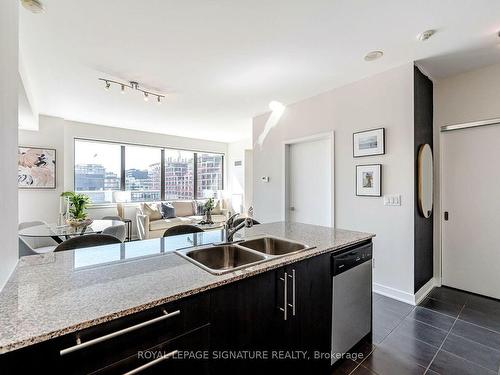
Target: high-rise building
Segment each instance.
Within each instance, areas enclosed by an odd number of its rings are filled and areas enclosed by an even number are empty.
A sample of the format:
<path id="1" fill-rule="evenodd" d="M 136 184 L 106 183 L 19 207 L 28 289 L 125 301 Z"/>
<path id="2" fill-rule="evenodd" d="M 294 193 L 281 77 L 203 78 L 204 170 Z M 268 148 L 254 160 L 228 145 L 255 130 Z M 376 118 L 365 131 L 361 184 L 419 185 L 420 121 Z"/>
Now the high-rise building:
<path id="1" fill-rule="evenodd" d="M 217 190 L 221 190 L 223 185 L 222 181 L 223 177 L 222 172 L 221 174 L 223 159 L 222 155 L 216 154 L 208 154 L 200 153 L 197 158 L 197 197 L 211 197 L 215 196 Z"/>
<path id="2" fill-rule="evenodd" d="M 102 165 L 98 164 L 76 164 L 75 167 L 75 190 L 80 191 L 99 191 L 104 190 L 106 170 Z"/>
<path id="3" fill-rule="evenodd" d="M 193 184 L 193 163 L 192 159 L 184 158 L 180 156 L 177 158 L 168 157 L 165 161 L 165 199 L 193 199 L 194 195 Z"/>

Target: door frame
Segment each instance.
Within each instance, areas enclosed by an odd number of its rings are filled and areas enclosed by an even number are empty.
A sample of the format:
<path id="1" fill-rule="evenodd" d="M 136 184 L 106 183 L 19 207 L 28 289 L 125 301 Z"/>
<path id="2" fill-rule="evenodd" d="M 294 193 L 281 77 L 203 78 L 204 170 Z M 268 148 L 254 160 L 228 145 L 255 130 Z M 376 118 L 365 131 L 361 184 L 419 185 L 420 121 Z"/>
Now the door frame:
<path id="1" fill-rule="evenodd" d="M 289 179 L 290 175 L 290 160 L 289 156 L 290 150 L 290 146 L 296 144 L 320 140 L 330 140 L 330 162 L 332 170 L 331 171 L 331 184 L 330 186 L 331 202 L 330 212 L 331 216 L 331 227 L 335 229 L 335 183 L 334 185 L 335 177 L 335 165 L 334 150 L 335 140 L 334 131 L 327 132 L 324 132 L 304 137 L 286 140 L 282 142 L 283 161 L 282 166 L 282 214 L 281 216 L 283 221 L 289 221 L 289 212 L 288 207 L 290 206 L 289 199 L 290 183 Z"/>

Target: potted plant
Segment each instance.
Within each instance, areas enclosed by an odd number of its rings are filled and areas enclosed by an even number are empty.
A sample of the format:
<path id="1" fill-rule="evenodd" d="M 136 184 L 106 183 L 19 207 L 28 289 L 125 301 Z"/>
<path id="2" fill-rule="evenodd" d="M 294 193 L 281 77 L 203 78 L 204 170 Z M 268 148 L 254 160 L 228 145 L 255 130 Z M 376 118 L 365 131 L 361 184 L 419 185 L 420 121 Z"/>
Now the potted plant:
<path id="1" fill-rule="evenodd" d="M 64 197 L 68 199 L 69 208 L 68 213 L 70 214 L 66 218 L 67 224 L 74 228 L 91 225 L 93 219 L 88 219 L 86 209 L 89 203 L 91 203 L 90 197 L 84 194 L 80 193 L 76 193 L 71 191 L 61 193 L 61 197 Z"/>
<path id="2" fill-rule="evenodd" d="M 213 222 L 211 216 L 211 212 L 215 207 L 215 202 L 213 198 L 210 198 L 205 202 L 204 207 L 205 216 L 204 220 L 203 220 L 205 224 L 213 224 Z"/>

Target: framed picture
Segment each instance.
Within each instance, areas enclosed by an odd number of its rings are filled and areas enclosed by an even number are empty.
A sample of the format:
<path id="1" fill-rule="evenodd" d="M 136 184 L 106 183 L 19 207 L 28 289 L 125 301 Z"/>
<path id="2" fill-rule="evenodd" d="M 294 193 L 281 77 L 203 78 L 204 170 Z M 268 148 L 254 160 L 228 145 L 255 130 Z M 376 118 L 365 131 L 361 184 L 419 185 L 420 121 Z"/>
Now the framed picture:
<path id="1" fill-rule="evenodd" d="M 359 157 L 377 155 L 381 155 L 385 153 L 385 128 L 380 128 L 364 131 L 358 132 L 353 134 L 353 157 Z"/>
<path id="2" fill-rule="evenodd" d="M 369 165 L 356 165 L 356 196 L 371 196 L 380 197 L 382 194 L 382 164 L 373 164 Z"/>
<path id="3" fill-rule="evenodd" d="M 56 189 L 56 149 L 18 146 L 18 187 L 22 189 Z"/>

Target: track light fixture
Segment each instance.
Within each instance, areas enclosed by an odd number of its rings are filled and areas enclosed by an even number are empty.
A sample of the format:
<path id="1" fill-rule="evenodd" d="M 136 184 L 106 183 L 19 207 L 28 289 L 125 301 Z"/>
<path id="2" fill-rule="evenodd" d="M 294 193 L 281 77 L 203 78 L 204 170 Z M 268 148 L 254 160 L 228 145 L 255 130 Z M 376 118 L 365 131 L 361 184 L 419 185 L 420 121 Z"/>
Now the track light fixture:
<path id="1" fill-rule="evenodd" d="M 99 80 L 105 82 L 105 90 L 109 90 L 112 84 L 120 86 L 120 91 L 123 95 L 125 93 L 127 88 L 138 91 L 142 92 L 144 96 L 144 101 L 149 101 L 149 95 L 156 97 L 157 103 L 162 103 L 162 99 L 166 97 L 163 95 L 147 91 L 140 88 L 139 83 L 134 81 L 129 82 L 128 84 L 107 79 L 99 78 Z"/>

